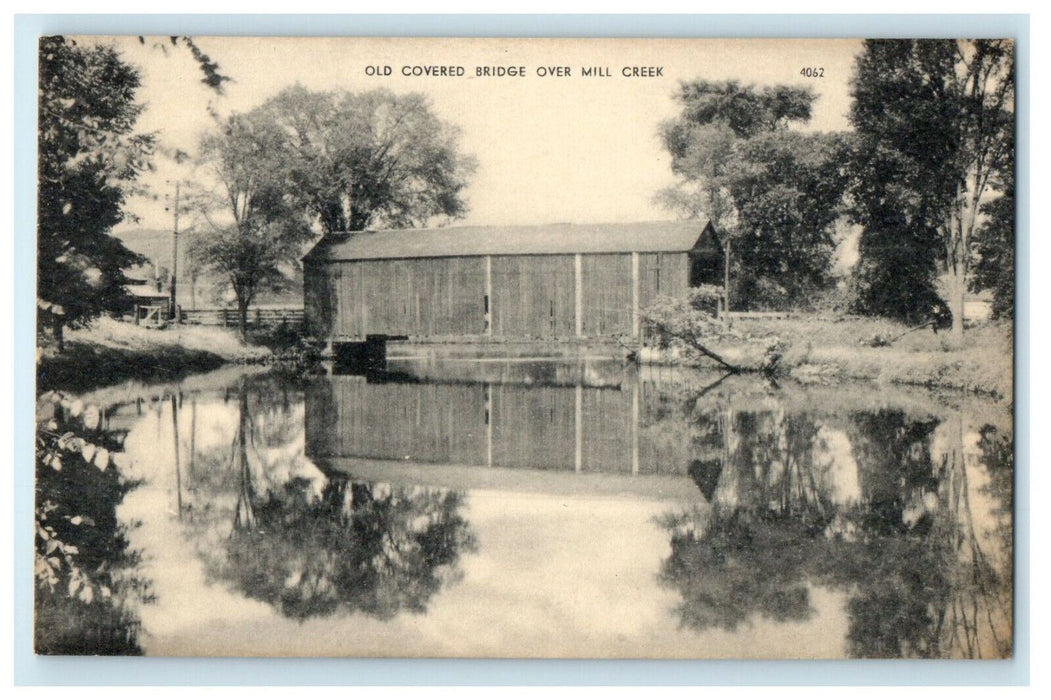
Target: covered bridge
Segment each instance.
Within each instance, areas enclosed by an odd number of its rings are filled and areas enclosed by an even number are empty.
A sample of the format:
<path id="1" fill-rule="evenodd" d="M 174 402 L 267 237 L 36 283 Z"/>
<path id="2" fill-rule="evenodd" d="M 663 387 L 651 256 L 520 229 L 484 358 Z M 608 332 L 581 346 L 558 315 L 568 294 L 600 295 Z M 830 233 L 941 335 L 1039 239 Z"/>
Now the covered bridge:
<path id="1" fill-rule="evenodd" d="M 629 224 L 557 225 L 506 227 L 459 227 L 360 232 L 325 236 L 304 258 L 306 324 L 308 334 L 334 342 L 360 342 L 368 337 L 538 339 L 602 338 L 640 335 L 640 312 L 659 295 L 685 297 L 689 286 L 721 281 L 722 250 L 710 222 L 696 220 Z"/>

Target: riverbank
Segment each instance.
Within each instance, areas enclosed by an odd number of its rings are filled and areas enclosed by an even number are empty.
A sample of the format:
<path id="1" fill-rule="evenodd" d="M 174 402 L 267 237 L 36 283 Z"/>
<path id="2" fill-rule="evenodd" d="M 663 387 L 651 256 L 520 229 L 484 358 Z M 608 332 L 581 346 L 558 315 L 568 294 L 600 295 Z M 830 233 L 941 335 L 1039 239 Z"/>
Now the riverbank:
<path id="1" fill-rule="evenodd" d="M 838 318 L 743 319 L 735 321 L 728 337 L 713 339 L 711 347 L 727 360 L 747 367 L 761 364 L 767 348 L 777 344 L 781 358 L 778 364 L 780 373 L 804 383 L 827 383 L 858 380 L 978 393 L 1009 401 L 1013 400 L 1013 324 L 1003 321 L 986 323 L 967 329 L 958 343 L 946 329 L 935 333 L 928 327 L 910 332 L 907 326 L 886 319 Z"/>
<path id="2" fill-rule="evenodd" d="M 233 329 L 199 326 L 176 326 L 164 329 L 152 329 L 101 317 L 88 327 L 67 331 L 65 349 L 60 353 L 49 335 L 38 340 L 37 361 L 37 393 L 53 389 L 81 392 L 129 380 L 162 381 L 177 379 L 193 373 L 209 371 L 229 363 L 255 363 L 267 361 L 273 353 L 267 348 L 244 344 Z"/>

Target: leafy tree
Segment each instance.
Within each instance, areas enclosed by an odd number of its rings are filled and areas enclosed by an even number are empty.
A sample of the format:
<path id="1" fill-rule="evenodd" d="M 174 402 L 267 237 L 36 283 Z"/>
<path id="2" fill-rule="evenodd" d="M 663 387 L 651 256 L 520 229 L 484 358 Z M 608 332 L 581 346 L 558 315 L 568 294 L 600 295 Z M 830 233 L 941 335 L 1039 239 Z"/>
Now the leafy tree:
<path id="1" fill-rule="evenodd" d="M 141 627 L 136 607 L 152 601 L 151 582 L 139 573 L 140 553 L 129 548 L 128 527 L 119 520 L 116 510 L 126 494 L 138 485 L 121 477 L 114 455 L 122 450 L 122 433 L 106 429 L 101 408 L 50 391 L 42 397 L 38 406 L 42 422 L 37 426 L 35 488 L 35 620 L 34 649 L 40 654 L 82 654 L 137 655 L 143 653 L 138 643 Z"/>
<path id="2" fill-rule="evenodd" d="M 852 86 L 853 100 L 850 117 L 857 134 L 852 195 L 855 221 L 864 227 L 859 270 L 865 292 L 864 309 L 906 318 L 925 315 L 928 310 L 917 305 L 926 304 L 933 286 L 932 271 L 938 257 L 948 278 L 953 331 L 958 337 L 963 332 L 963 296 L 968 285 L 974 238 L 983 206 L 995 196 L 997 175 L 1010 166 L 1013 147 L 1014 57 L 1010 40 L 869 40 L 857 60 Z M 900 238 L 915 256 L 905 267 L 894 243 Z M 908 298 L 910 302 L 895 301 L 896 295 Z"/>
<path id="3" fill-rule="evenodd" d="M 39 48 L 38 162 L 38 297 L 41 309 L 52 317 L 60 343 L 63 324 L 81 324 L 105 311 L 118 312 L 126 300 L 124 270 L 142 260 L 108 232 L 126 217 L 122 208 L 138 174 L 147 167 L 154 147 L 154 135 L 132 133 L 143 107 L 134 100 L 141 81 L 138 72 L 124 61 L 111 45 L 83 46 L 62 36 L 42 37 Z"/>
<path id="4" fill-rule="evenodd" d="M 371 226 L 406 227 L 421 225 L 436 216 L 460 217 L 467 209 L 461 195 L 474 161 L 459 154 L 456 131 L 433 115 L 424 96 L 413 94 L 399 96 L 383 89 L 359 94 L 313 92 L 298 86 L 287 89 L 252 111 L 231 116 L 217 133 L 206 136 L 201 145 L 201 159 L 216 173 L 222 194 L 208 203 L 199 205 L 212 233 L 198 237 L 193 250 L 195 259 L 226 277 L 236 297 L 242 334 L 246 333 L 247 309 L 261 290 L 281 284 L 283 267 L 295 264 L 316 223 L 324 233 L 364 229 Z"/>
<path id="5" fill-rule="evenodd" d="M 831 272 L 836 243 L 834 232 L 847 182 L 846 170 L 847 138 L 837 134 L 808 134 L 787 131 L 760 134 L 740 144 L 730 165 L 733 171 L 728 184 L 738 211 L 736 247 L 740 298 L 761 303 L 767 307 L 799 306 L 807 303 L 814 293 L 828 287 L 832 281 Z"/>
<path id="6" fill-rule="evenodd" d="M 993 293 L 992 314 L 994 318 L 1013 318 L 1014 310 L 1015 239 L 1014 230 L 1015 198 L 1013 169 L 1006 169 L 1000 188 L 1003 192 L 1001 196 L 984 205 L 982 209 L 985 219 L 975 232 L 975 250 L 976 258 L 970 283 L 973 290 L 991 289 Z"/>
<path id="7" fill-rule="evenodd" d="M 731 298 L 747 306 L 784 306 L 804 303 L 810 291 L 828 285 L 834 246 L 833 231 L 846 181 L 844 171 L 846 140 L 837 135 L 805 134 L 789 131 L 790 125 L 808 122 L 815 96 L 811 90 L 785 86 L 764 87 L 742 86 L 736 82 L 695 81 L 683 84 L 678 98 L 683 108 L 679 117 L 661 126 L 663 142 L 672 156 L 672 168 L 681 181 L 658 196 L 668 206 L 689 217 L 708 216 L 722 236 L 725 253 L 736 281 Z"/>
<path id="8" fill-rule="evenodd" d="M 210 268 L 224 277 L 235 294 L 241 335 L 247 337 L 247 309 L 260 291 L 279 285 L 284 278 L 281 266 L 294 264 L 304 244 L 312 238 L 305 206 L 285 174 L 285 166 L 291 155 L 282 131 L 260 111 L 230 116 L 218 132 L 206 135 L 201 141 L 201 160 L 214 172 L 222 193 L 212 198 L 203 197 L 198 203 L 198 211 L 203 215 L 209 230 L 195 237 L 188 251 L 198 266 Z"/>
<path id="9" fill-rule="evenodd" d="M 335 92 L 312 92 L 298 85 L 284 90 L 257 110 L 283 131 L 288 150 L 287 174 L 289 185 L 302 193 L 311 214 L 316 217 L 323 232 L 357 231 L 372 227 L 403 228 L 422 225 L 434 217 L 460 218 L 467 210 L 461 194 L 475 166 L 473 159 L 459 153 L 458 130 L 442 121 L 432 112 L 426 97 L 417 93 L 398 95 L 384 88 L 361 93 Z"/>

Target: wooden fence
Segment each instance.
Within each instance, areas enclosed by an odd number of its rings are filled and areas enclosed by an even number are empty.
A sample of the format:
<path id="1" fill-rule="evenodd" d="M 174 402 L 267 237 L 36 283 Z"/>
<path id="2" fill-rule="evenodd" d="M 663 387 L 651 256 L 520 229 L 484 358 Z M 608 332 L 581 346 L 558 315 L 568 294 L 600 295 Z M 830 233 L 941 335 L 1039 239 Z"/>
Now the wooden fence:
<path id="1" fill-rule="evenodd" d="M 304 309 L 300 307 L 286 307 L 276 308 L 250 308 L 247 315 L 247 323 L 250 328 L 274 328 L 284 326 L 300 328 L 304 321 Z M 224 308 L 214 309 L 180 310 L 181 322 L 188 324 L 233 327 L 239 327 L 238 309 Z"/>

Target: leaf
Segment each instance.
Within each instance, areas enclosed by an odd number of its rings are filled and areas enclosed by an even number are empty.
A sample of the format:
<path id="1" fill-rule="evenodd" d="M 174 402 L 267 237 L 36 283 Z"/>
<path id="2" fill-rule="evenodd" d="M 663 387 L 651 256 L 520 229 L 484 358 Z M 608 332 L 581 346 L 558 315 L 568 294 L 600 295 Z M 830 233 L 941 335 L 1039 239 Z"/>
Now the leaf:
<path id="1" fill-rule="evenodd" d="M 94 460 L 95 466 L 104 471 L 109 466 L 110 458 L 110 452 L 105 448 L 99 448 Z"/>
<path id="2" fill-rule="evenodd" d="M 47 544 L 45 548 L 45 554 L 49 555 L 55 551 L 59 546 L 59 542 L 54 539 L 48 539 Z"/>
<path id="3" fill-rule="evenodd" d="M 85 462 L 90 463 L 95 455 L 97 448 L 94 444 L 89 443 L 85 443 L 82 449 L 81 453 Z"/>
<path id="4" fill-rule="evenodd" d="M 95 430 L 99 424 L 101 415 L 98 407 L 94 405 L 90 405 L 86 410 L 84 414 L 83 421 L 85 428 L 89 430 Z"/>
<path id="5" fill-rule="evenodd" d="M 76 418 L 81 415 L 84 410 L 84 404 L 82 400 L 78 399 L 71 404 L 70 409 L 70 413 L 71 417 Z"/>

